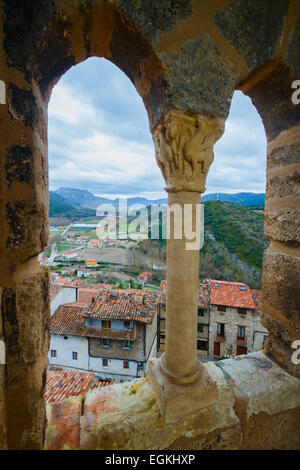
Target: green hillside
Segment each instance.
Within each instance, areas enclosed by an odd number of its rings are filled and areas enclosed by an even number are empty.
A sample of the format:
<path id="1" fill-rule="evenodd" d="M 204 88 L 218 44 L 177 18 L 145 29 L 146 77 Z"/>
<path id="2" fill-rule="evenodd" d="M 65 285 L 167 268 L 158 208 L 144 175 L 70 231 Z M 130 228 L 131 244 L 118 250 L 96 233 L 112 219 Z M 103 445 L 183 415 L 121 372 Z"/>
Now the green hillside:
<path id="1" fill-rule="evenodd" d="M 261 288 L 261 272 L 263 252 L 268 247 L 268 241 L 264 235 L 264 215 L 262 211 L 258 211 L 239 205 L 225 202 L 209 201 L 204 203 L 204 244 L 200 252 L 200 262 L 199 275 L 200 279 L 211 278 L 225 280 L 245 282 L 252 288 Z M 166 240 L 143 240 L 136 246 L 138 251 L 154 260 L 164 259 L 166 251 Z"/>
<path id="2" fill-rule="evenodd" d="M 63 217 L 72 220 L 82 218 L 92 217 L 96 215 L 96 211 L 93 209 L 82 207 L 76 207 L 67 200 L 61 196 L 57 192 L 51 191 L 49 193 L 49 217 Z"/>
<path id="3" fill-rule="evenodd" d="M 245 282 L 253 288 L 261 288 L 261 272 L 263 252 L 268 247 L 268 241 L 264 234 L 264 214 L 236 204 L 209 201 L 204 204 L 204 212 L 205 228 L 204 245 L 200 253 L 200 274 L 201 278 L 209 277 L 219 279 Z"/>

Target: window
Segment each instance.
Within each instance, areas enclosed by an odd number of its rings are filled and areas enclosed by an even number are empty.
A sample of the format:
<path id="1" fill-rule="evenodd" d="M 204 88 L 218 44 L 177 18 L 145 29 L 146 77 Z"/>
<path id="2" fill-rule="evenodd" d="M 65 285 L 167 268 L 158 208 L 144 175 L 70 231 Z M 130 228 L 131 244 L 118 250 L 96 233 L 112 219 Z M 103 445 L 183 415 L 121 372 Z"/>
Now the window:
<path id="1" fill-rule="evenodd" d="M 123 368 L 125 369 L 129 369 L 129 361 L 123 361 Z"/>
<path id="2" fill-rule="evenodd" d="M 55 350 L 51 350 L 51 358 L 53 358 L 57 357 L 57 351 Z"/>
<path id="3" fill-rule="evenodd" d="M 207 351 L 207 347 L 208 343 L 207 341 L 199 340 L 197 342 L 197 350 Z"/>
<path id="4" fill-rule="evenodd" d="M 128 340 L 124 340 L 123 343 L 123 348 L 130 349 L 132 344 L 132 342 Z"/>
<path id="5" fill-rule="evenodd" d="M 238 326 L 237 337 L 239 339 L 240 339 L 244 340 L 245 338 L 245 327 L 241 326 Z"/>
<path id="6" fill-rule="evenodd" d="M 218 305 L 217 308 L 218 311 L 221 312 L 226 312 L 226 307 L 221 305 Z"/>
<path id="7" fill-rule="evenodd" d="M 111 327 L 111 321 L 109 320 L 102 320 L 102 328 L 110 329 Z"/>
<path id="8" fill-rule="evenodd" d="M 225 324 L 221 323 L 218 323 L 217 326 L 217 334 L 218 338 L 224 338 L 225 336 Z"/>
<path id="9" fill-rule="evenodd" d="M 130 321 L 125 321 L 123 322 L 124 328 L 129 329 L 130 327 Z"/>
<path id="10" fill-rule="evenodd" d="M 264 345 L 267 338 L 267 335 L 264 335 L 263 340 L 263 345 Z"/>
<path id="11" fill-rule="evenodd" d="M 202 308 L 198 308 L 198 316 L 204 316 L 204 309 Z"/>
<path id="12" fill-rule="evenodd" d="M 102 341 L 102 346 L 105 347 L 111 347 L 112 343 L 112 340 L 107 338 L 103 338 Z"/>
<path id="13" fill-rule="evenodd" d="M 103 357 L 102 362 L 103 367 L 108 367 L 108 359 L 104 359 Z"/>
<path id="14" fill-rule="evenodd" d="M 72 354 L 72 359 L 74 360 L 78 360 L 78 353 L 73 351 Z"/>
<path id="15" fill-rule="evenodd" d="M 69 338 L 66 336 L 64 336 L 64 340 L 67 340 Z"/>
<path id="16" fill-rule="evenodd" d="M 247 309 L 245 308 L 238 308 L 238 314 L 245 315 L 247 314 Z"/>
<path id="17" fill-rule="evenodd" d="M 200 323 L 198 323 L 197 328 L 198 333 L 199 332 L 203 332 L 204 325 Z"/>

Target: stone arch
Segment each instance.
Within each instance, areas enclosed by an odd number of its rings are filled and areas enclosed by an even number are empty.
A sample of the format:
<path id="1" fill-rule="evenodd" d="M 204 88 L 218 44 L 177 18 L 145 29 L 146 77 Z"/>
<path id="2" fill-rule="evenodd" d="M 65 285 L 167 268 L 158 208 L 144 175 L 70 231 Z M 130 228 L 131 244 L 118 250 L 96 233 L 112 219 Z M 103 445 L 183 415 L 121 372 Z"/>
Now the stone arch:
<path id="1" fill-rule="evenodd" d="M 0 215 L 2 221 L 0 287 L 1 311 L 0 336 L 5 338 L 7 357 L 5 366 L 0 365 L 0 405 L 4 411 L 0 416 L 0 437 L 6 434 L 9 449 L 42 448 L 45 429 L 45 409 L 43 394 L 46 376 L 46 361 L 49 342 L 48 309 L 48 272 L 37 264 L 37 256 L 48 242 L 47 220 L 48 216 L 47 147 L 47 103 L 51 88 L 67 69 L 92 55 L 106 57 L 122 69 L 130 78 L 143 99 L 149 115 L 150 127 L 154 128 L 161 118 L 170 108 L 217 117 L 226 118 L 234 89 L 238 87 L 251 97 L 263 119 L 268 138 L 267 232 L 273 241 L 265 257 L 263 288 L 264 322 L 273 330 L 265 350 L 283 367 L 295 375 L 300 374 L 289 360 L 290 344 L 299 328 L 296 300 L 299 240 L 297 234 L 295 198 L 298 173 L 292 169 L 299 153 L 299 106 L 296 110 L 289 101 L 290 79 L 299 75 L 299 1 L 279 0 L 269 12 L 269 0 L 236 0 L 214 3 L 195 0 L 154 0 L 142 2 L 131 0 L 73 0 L 1 1 L 1 25 L 0 78 L 6 82 L 7 105 L 0 107 L 0 123 L 4 137 L 0 142 Z M 287 204 L 282 218 L 274 204 L 284 191 Z M 211 81 L 218 72 L 219 76 L 212 87 Z M 273 99 L 277 105 L 275 115 L 272 108 Z M 198 65 L 203 59 L 205 67 Z M 273 292 L 277 295 L 269 301 Z"/>
<path id="2" fill-rule="evenodd" d="M 292 103 L 293 83 L 297 77 L 291 66 L 275 61 L 264 76 L 253 77 L 247 84 L 241 86 L 242 91 L 250 97 L 261 117 L 264 125 L 267 138 L 267 171 L 265 214 L 265 234 L 270 240 L 270 245 L 264 256 L 263 264 L 262 305 L 262 318 L 264 325 L 270 331 L 265 347 L 265 351 L 269 357 L 277 362 L 281 367 L 297 377 L 300 377 L 299 368 L 292 362 L 291 357 L 293 352 L 292 343 L 300 337 L 299 307 L 300 303 L 300 266 L 299 262 L 300 248 L 299 225 L 300 221 L 299 198 L 299 178 L 300 122 L 300 106 Z"/>
<path id="3" fill-rule="evenodd" d="M 5 65 L 2 69 L 7 88 L 6 142 L 1 142 L 1 150 L 6 157 L 2 170 L 5 176 L 1 182 L 1 218 L 4 222 L 4 236 L 0 242 L 4 260 L 0 276 L 1 286 L 3 321 L 0 332 L 5 338 L 7 359 L 4 389 L 6 414 L 5 431 L 9 448 L 42 448 L 46 421 L 43 393 L 46 379 L 47 354 L 49 346 L 49 322 L 48 271 L 37 264 L 37 256 L 48 243 L 48 173 L 47 150 L 47 106 L 53 86 L 70 67 L 92 56 L 106 57 L 126 73 L 143 99 L 148 113 L 150 125 L 154 124 L 167 109 L 168 101 L 163 71 L 160 62 L 149 43 L 134 24 L 127 19 L 115 6 L 107 2 L 74 3 L 46 1 L 17 2 L 4 4 L 5 25 L 4 30 Z"/>

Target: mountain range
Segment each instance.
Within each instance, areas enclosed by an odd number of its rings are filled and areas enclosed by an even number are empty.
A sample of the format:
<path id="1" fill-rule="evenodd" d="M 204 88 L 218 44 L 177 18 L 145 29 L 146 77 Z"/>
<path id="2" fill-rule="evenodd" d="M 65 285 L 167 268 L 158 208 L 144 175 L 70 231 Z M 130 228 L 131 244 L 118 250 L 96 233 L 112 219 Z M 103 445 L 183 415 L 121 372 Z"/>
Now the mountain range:
<path id="1" fill-rule="evenodd" d="M 80 214 L 76 215 L 82 208 L 97 209 L 100 204 L 111 204 L 117 207 L 119 203 L 119 198 L 113 199 L 109 199 L 104 197 L 96 196 L 89 191 L 75 188 L 60 188 L 55 191 L 50 191 L 50 217 L 61 216 L 70 216 L 74 211 L 74 217 L 80 217 Z M 264 193 L 244 193 L 231 194 L 219 193 L 215 193 L 204 195 L 202 198 L 202 202 L 218 200 L 222 202 L 228 202 L 245 206 L 255 206 L 264 207 L 265 196 Z M 130 197 L 126 199 L 128 207 L 134 204 L 141 204 L 148 206 L 151 204 L 167 204 L 167 198 L 152 200 L 142 197 Z M 87 217 L 92 216 L 91 212 Z M 66 214 L 63 213 L 65 208 Z"/>

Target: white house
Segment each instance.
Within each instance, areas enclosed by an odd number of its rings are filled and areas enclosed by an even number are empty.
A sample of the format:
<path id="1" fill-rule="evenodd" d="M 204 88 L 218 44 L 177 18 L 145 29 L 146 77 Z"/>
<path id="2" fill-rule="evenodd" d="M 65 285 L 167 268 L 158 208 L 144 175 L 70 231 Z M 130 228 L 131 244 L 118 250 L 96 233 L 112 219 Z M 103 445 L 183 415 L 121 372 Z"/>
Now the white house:
<path id="1" fill-rule="evenodd" d="M 59 306 L 51 320 L 51 339 L 49 355 L 49 366 L 69 370 L 76 370 L 93 372 L 96 377 L 113 381 L 125 381 L 144 375 L 149 358 L 156 354 L 157 326 L 157 307 L 159 295 L 156 293 L 137 290 L 115 290 L 102 288 L 94 301 L 89 307 L 77 302 Z"/>
<path id="2" fill-rule="evenodd" d="M 66 304 L 77 301 L 77 288 L 75 287 L 64 286 L 58 285 L 51 285 L 50 288 L 50 310 L 51 316 L 53 315 L 60 305 Z"/>

